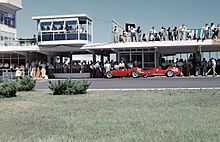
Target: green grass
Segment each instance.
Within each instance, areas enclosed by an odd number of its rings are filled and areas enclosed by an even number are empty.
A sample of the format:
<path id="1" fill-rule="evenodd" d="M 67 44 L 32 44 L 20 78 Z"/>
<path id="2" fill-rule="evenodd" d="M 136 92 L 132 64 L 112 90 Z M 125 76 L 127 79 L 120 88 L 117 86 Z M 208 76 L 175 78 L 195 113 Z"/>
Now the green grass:
<path id="1" fill-rule="evenodd" d="M 0 99 L 0 141 L 4 142 L 11 141 L 29 142 L 33 141 L 40 142 L 69 142 L 73 141 L 86 142 L 175 142 L 192 142 L 196 141 L 201 142 L 216 142 L 220 141 L 220 90 L 189 90 L 187 91 L 89 91 L 86 95 L 66 96 L 54 96 L 45 91 L 19 92 L 18 97 L 12 98 L 6 98 Z"/>

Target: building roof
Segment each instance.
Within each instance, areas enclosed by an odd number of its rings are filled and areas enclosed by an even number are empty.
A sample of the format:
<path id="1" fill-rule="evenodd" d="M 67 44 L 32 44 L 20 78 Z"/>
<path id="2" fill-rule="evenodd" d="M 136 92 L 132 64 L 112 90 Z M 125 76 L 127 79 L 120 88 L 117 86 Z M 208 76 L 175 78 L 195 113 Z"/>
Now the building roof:
<path id="1" fill-rule="evenodd" d="M 161 47 L 181 47 L 198 46 L 208 46 L 213 45 L 213 40 L 206 40 L 202 42 L 201 40 L 197 42 L 196 40 L 187 40 L 185 41 L 163 41 L 145 42 L 135 42 L 117 43 L 111 43 L 89 44 L 84 46 L 80 49 L 90 50 L 88 49 L 113 49 L 128 48 L 126 49 L 133 48 L 144 48 Z"/>
<path id="2" fill-rule="evenodd" d="M 58 15 L 44 16 L 35 16 L 31 18 L 34 20 L 40 20 L 53 19 L 57 19 L 72 18 L 77 18 L 81 17 L 82 18 L 86 18 L 92 21 L 92 17 L 91 19 L 88 15 L 84 14 L 71 14 L 69 15 Z"/>
<path id="3" fill-rule="evenodd" d="M 22 8 L 22 0 L 0 0 L 0 5 L 2 5 L 10 9 L 12 9 L 16 11 L 23 9 Z"/>

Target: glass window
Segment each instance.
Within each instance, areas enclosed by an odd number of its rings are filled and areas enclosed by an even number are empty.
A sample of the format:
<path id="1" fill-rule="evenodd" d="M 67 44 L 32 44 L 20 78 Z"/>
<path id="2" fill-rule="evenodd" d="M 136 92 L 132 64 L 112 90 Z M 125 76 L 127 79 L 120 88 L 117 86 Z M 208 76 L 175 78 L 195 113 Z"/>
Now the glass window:
<path id="1" fill-rule="evenodd" d="M 52 30 L 63 30 L 64 28 L 64 21 L 54 21 L 53 24 Z"/>
<path id="2" fill-rule="evenodd" d="M 202 55 L 203 58 L 206 58 L 206 60 L 209 60 L 209 52 L 203 52 Z"/>
<path id="3" fill-rule="evenodd" d="M 66 27 L 65 25 L 66 31 L 71 32 L 77 32 L 78 30 L 77 21 L 66 21 Z"/>
<path id="4" fill-rule="evenodd" d="M 41 22 L 40 26 L 41 24 L 41 31 L 46 31 L 50 30 L 51 26 L 51 22 Z"/>
<path id="5" fill-rule="evenodd" d="M 80 24 L 79 28 L 79 32 L 82 33 L 87 33 L 87 26 L 86 19 L 82 19 L 84 20 L 80 20 L 79 23 Z"/>

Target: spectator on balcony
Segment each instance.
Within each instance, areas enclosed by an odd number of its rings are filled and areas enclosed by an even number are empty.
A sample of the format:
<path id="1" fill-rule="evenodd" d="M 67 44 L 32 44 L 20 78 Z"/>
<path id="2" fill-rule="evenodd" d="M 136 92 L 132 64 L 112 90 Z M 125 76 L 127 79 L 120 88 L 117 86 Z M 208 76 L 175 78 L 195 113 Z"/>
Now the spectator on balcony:
<path id="1" fill-rule="evenodd" d="M 204 40 L 209 38 L 209 27 L 207 23 L 206 23 L 204 27 L 203 28 L 203 37 L 202 41 L 204 41 Z"/>
<path id="2" fill-rule="evenodd" d="M 211 39 L 212 39 L 212 38 L 215 33 L 215 31 L 216 27 L 214 23 L 211 23 L 209 30 L 209 35 Z"/>
<path id="3" fill-rule="evenodd" d="M 149 33 L 149 41 L 155 41 L 155 35 L 157 32 L 155 29 L 154 25 L 150 30 Z"/>
<path id="4" fill-rule="evenodd" d="M 170 26 L 167 30 L 168 35 L 168 39 L 169 41 L 173 41 L 173 37 L 172 32 Z"/>
<path id="5" fill-rule="evenodd" d="M 128 42 L 128 33 L 124 30 L 122 34 L 123 38 L 124 38 L 124 42 Z"/>
<path id="6" fill-rule="evenodd" d="M 137 41 L 136 34 L 136 29 L 133 27 L 131 27 L 131 42 L 135 42 L 134 41 L 136 42 Z"/>
<path id="7" fill-rule="evenodd" d="M 112 32 L 113 32 L 113 41 L 114 43 L 118 43 L 118 37 L 119 39 L 118 34 L 119 32 L 117 26 L 115 26 Z"/>
<path id="8" fill-rule="evenodd" d="M 142 39 L 142 31 L 140 27 L 141 26 L 138 26 L 137 31 L 137 36 L 138 42 L 141 42 L 142 41 L 141 37 Z"/>
<path id="9" fill-rule="evenodd" d="M 160 40 L 161 41 L 165 41 L 166 34 L 166 30 L 165 27 L 162 26 L 159 32 Z"/>
<path id="10" fill-rule="evenodd" d="M 177 40 L 179 35 L 179 33 L 177 27 L 175 26 L 173 30 L 173 36 L 174 40 Z"/>
<path id="11" fill-rule="evenodd" d="M 51 27 L 47 26 L 47 30 L 50 30 L 50 28 Z"/>
<path id="12" fill-rule="evenodd" d="M 119 42 L 123 42 L 124 43 L 125 42 L 123 36 L 121 35 L 119 35 Z"/>
<path id="13" fill-rule="evenodd" d="M 146 42 L 147 40 L 145 32 L 144 34 L 143 32 L 142 41 Z"/>
<path id="14" fill-rule="evenodd" d="M 179 28 L 179 40 L 185 40 L 185 38 L 186 34 L 185 36 L 187 29 L 186 27 L 183 23 Z"/>
<path id="15" fill-rule="evenodd" d="M 59 30 L 63 30 L 63 25 L 60 25 Z"/>
<path id="16" fill-rule="evenodd" d="M 217 33 L 216 31 L 217 35 L 217 38 L 220 38 L 220 24 L 218 24 L 217 29 Z"/>

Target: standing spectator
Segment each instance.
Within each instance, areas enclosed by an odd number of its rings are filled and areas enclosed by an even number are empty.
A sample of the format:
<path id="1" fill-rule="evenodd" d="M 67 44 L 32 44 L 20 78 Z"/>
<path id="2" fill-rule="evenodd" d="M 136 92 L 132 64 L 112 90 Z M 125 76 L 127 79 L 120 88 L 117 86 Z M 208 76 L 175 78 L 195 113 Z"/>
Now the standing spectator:
<path id="1" fill-rule="evenodd" d="M 203 37 L 202 41 L 204 41 L 204 40 L 209 38 L 209 27 L 207 23 L 206 23 L 204 27 L 203 28 Z"/>
<path id="2" fill-rule="evenodd" d="M 202 76 L 206 75 L 208 63 L 206 59 L 207 58 L 203 58 L 202 63 L 201 61 L 202 72 Z"/>
<path id="3" fill-rule="evenodd" d="M 147 41 L 145 33 L 144 33 L 142 37 L 142 41 L 146 42 Z"/>
<path id="4" fill-rule="evenodd" d="M 136 29 L 133 27 L 131 27 L 131 42 L 135 42 L 134 41 L 136 42 L 137 41 L 136 34 Z M 133 40 L 133 38 L 134 38 L 134 39 Z"/>
<path id="5" fill-rule="evenodd" d="M 15 69 L 16 71 L 15 73 L 16 79 L 19 79 L 17 80 L 21 79 L 22 75 L 22 72 L 19 65 L 17 65 Z"/>
<path id="6" fill-rule="evenodd" d="M 128 34 L 124 29 L 123 34 L 124 35 L 122 35 L 124 39 L 124 42 L 128 42 Z"/>
<path id="7" fill-rule="evenodd" d="M 121 35 L 119 35 L 119 42 L 123 42 L 124 43 L 125 42 L 123 36 Z"/>
<path id="8" fill-rule="evenodd" d="M 179 27 L 179 40 L 185 40 L 185 34 L 187 30 L 186 26 L 183 24 Z"/>
<path id="9" fill-rule="evenodd" d="M 118 43 L 118 29 L 116 25 L 113 30 L 113 41 L 114 43 Z"/>
<path id="10" fill-rule="evenodd" d="M 107 61 L 104 66 L 105 70 L 105 74 L 111 70 L 111 65 L 109 61 Z"/>
<path id="11" fill-rule="evenodd" d="M 181 70 L 182 73 L 183 69 L 183 60 L 181 59 L 176 61 L 178 62 L 176 63 L 177 67 Z"/>
<path id="12" fill-rule="evenodd" d="M 218 24 L 217 29 L 217 38 L 220 38 L 220 24 Z"/>
<path id="13" fill-rule="evenodd" d="M 213 36 L 215 33 L 216 28 L 214 23 L 211 23 L 210 28 L 210 33 L 209 31 L 210 35 L 209 33 L 211 39 L 213 39 Z"/>
<path id="14" fill-rule="evenodd" d="M 159 33 L 160 39 L 160 41 L 165 41 L 166 31 L 166 29 L 162 26 Z"/>
<path id="15" fill-rule="evenodd" d="M 173 37 L 172 32 L 170 26 L 167 30 L 168 34 L 168 39 L 169 41 L 173 41 Z"/>
<path id="16" fill-rule="evenodd" d="M 142 35 L 142 31 L 139 25 L 137 29 L 137 34 L 138 42 L 141 42 L 142 41 L 141 37 Z"/>
<path id="17" fill-rule="evenodd" d="M 216 64 L 216 59 L 215 58 L 211 58 L 209 62 L 211 66 L 211 67 L 206 74 L 207 76 L 208 74 L 212 69 L 213 71 L 213 76 L 214 78 L 217 74 L 215 70 L 216 66 L 217 62 Z"/>
<path id="18" fill-rule="evenodd" d="M 173 32 L 174 41 L 175 40 L 177 40 L 179 35 L 178 36 L 179 33 L 177 27 L 174 27 Z"/>
<path id="19" fill-rule="evenodd" d="M 154 41 L 155 39 L 155 34 L 157 33 L 154 26 L 150 29 L 149 34 L 149 41 Z"/>

